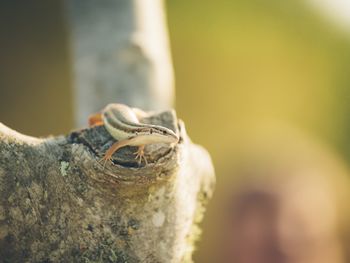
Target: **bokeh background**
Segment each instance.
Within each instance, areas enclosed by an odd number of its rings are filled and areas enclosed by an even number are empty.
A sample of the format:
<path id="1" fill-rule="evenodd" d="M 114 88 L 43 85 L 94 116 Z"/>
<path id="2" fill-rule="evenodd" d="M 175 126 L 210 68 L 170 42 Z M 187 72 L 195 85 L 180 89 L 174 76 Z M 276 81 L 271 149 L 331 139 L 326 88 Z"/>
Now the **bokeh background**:
<path id="1" fill-rule="evenodd" d="M 242 0 L 192 1 L 167 1 L 167 14 L 176 81 L 176 107 L 179 117 L 185 121 L 188 132 L 194 141 L 206 147 L 212 155 L 217 174 L 217 189 L 203 224 L 204 231 L 195 256 L 195 262 L 348 262 L 348 210 L 346 195 L 349 191 L 347 166 L 350 162 L 350 25 L 346 19 L 350 14 L 346 0 L 332 1 L 344 5 L 341 9 L 325 5 L 326 1 L 298 0 Z M 0 121 L 12 128 L 29 135 L 40 136 L 55 135 L 69 132 L 73 128 L 72 99 L 72 79 L 68 33 L 61 1 L 24 1 L 14 0 L 0 2 Z M 249 253 L 259 255 L 259 258 L 248 257 Z M 301 199 L 293 204 L 289 201 Z"/>

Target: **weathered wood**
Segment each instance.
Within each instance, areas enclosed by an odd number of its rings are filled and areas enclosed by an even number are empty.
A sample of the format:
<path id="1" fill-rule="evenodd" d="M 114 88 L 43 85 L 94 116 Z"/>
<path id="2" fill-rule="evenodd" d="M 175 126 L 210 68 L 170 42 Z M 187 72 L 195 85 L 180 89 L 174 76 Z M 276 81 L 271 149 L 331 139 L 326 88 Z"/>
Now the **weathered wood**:
<path id="1" fill-rule="evenodd" d="M 193 144 L 187 136 L 183 123 L 177 120 L 174 111 L 166 111 L 152 115 L 143 121 L 169 127 L 181 136 L 181 141 L 174 149 L 166 145 L 146 145 L 146 157 L 149 163 L 140 165 L 134 160 L 134 147 L 124 147 L 113 155 L 113 163 L 102 164 L 97 162 L 113 140 L 103 126 L 99 126 L 75 131 L 66 136 L 41 139 L 24 136 L 0 124 L 0 262 L 165 262 L 190 262 L 194 243 L 199 231 L 197 224 L 202 218 L 205 203 L 212 194 L 214 179 L 213 169 L 209 155 L 199 146 Z"/>
<path id="2" fill-rule="evenodd" d="M 69 30 L 71 32 L 72 60 L 74 72 L 75 116 L 77 128 L 85 125 L 88 115 L 101 109 L 109 103 L 118 102 L 147 110 L 163 110 L 173 107 L 174 97 L 174 81 L 163 4 L 163 0 L 106 0 L 102 1 L 86 0 L 66 0 L 66 6 Z"/>

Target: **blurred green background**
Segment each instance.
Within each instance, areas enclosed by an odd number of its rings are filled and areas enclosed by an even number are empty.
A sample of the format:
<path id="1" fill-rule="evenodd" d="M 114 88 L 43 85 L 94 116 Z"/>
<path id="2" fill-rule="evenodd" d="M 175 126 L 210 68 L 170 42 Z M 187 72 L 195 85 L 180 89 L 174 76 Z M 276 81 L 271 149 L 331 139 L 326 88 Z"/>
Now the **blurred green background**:
<path id="1" fill-rule="evenodd" d="M 218 182 L 214 199 L 210 204 L 204 223 L 204 234 L 195 258 L 195 262 L 215 262 L 216 251 L 212 247 L 216 242 L 214 232 L 219 230 L 215 208 L 221 202 L 220 193 L 228 182 L 227 164 L 233 161 L 232 150 L 246 134 L 263 132 L 267 124 L 275 122 L 299 127 L 311 136 L 325 142 L 333 147 L 346 159 L 350 162 L 350 104 L 350 48 L 349 35 L 303 1 L 293 0 L 286 1 L 272 0 L 242 0 L 222 1 L 168 1 L 168 18 L 176 78 L 176 106 L 179 116 L 184 119 L 189 133 L 194 141 L 205 146 L 212 155 L 216 169 Z"/>
<path id="2" fill-rule="evenodd" d="M 168 7 L 171 41 L 176 75 L 177 109 L 182 118 L 192 121 L 187 124 L 191 135 L 200 143 L 206 145 L 215 157 L 219 158 L 223 147 L 230 147 L 230 141 L 235 139 L 232 135 L 253 122 L 264 122 L 271 119 L 294 123 L 332 143 L 347 155 L 349 127 L 350 69 L 350 52 L 349 37 L 335 28 L 308 6 L 299 1 L 257 0 L 237 0 L 233 1 L 203 1 L 199 4 L 193 1 L 168 1 Z M 213 120 L 222 125 L 212 125 Z"/>
<path id="3" fill-rule="evenodd" d="M 176 78 L 176 107 L 179 117 L 185 121 L 188 132 L 194 141 L 206 147 L 212 155 L 218 175 L 218 191 L 225 180 L 221 163 L 224 156 L 240 139 L 242 135 L 253 131 L 257 133 L 269 122 L 287 123 L 299 127 L 335 148 L 345 160 L 350 161 L 350 105 L 350 40 L 349 35 L 301 0 L 280 0 L 190 1 L 167 1 L 167 13 L 172 52 Z M 16 1 L 0 2 L 0 121 L 12 128 L 29 135 L 42 136 L 69 132 L 73 128 L 70 53 L 67 30 L 61 1 Z M 204 223 L 204 236 L 195 256 L 196 262 L 210 262 L 205 260 L 210 252 L 211 237 L 206 234 L 211 226 L 210 212 Z"/>

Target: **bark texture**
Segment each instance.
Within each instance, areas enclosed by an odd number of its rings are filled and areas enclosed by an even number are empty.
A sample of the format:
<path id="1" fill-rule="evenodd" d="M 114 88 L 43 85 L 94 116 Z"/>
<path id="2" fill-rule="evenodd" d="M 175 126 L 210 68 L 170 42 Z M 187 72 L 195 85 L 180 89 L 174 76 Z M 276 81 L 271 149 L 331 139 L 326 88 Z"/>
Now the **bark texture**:
<path id="1" fill-rule="evenodd" d="M 214 173 L 210 158 L 206 151 L 198 145 L 194 145 L 187 136 L 183 123 L 177 120 L 174 111 L 157 112 L 143 120 L 143 122 L 163 125 L 177 132 L 181 137 L 180 143 L 173 148 L 168 145 L 150 145 L 145 148 L 148 164 L 138 164 L 133 155 L 136 149 L 132 147 L 122 148 L 113 155 L 112 162 L 105 165 L 98 162 L 107 148 L 112 144 L 113 140 L 103 126 L 99 126 L 75 131 L 66 136 L 38 139 L 22 135 L 0 124 L 0 262 L 153 262 L 192 262 L 191 258 L 194 242 L 200 232 L 197 224 L 201 219 L 207 199 L 211 196 L 214 182 Z"/>
<path id="2" fill-rule="evenodd" d="M 174 80 L 169 48 L 168 37 L 163 4 L 163 0 L 106 0 L 102 1 L 88 0 L 66 0 L 67 20 L 71 34 L 72 58 L 74 72 L 75 106 L 75 111 L 77 127 L 82 127 L 85 123 L 89 114 L 96 112 L 103 108 L 106 104 L 118 102 L 147 110 L 163 110 L 173 107 L 174 97 Z"/>

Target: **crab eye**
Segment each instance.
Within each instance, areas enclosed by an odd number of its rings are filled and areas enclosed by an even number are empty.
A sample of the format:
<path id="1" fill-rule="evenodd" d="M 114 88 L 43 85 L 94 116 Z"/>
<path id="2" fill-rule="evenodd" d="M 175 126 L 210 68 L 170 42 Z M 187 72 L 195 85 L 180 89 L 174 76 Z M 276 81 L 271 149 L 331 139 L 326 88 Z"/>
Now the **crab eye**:
<path id="1" fill-rule="evenodd" d="M 168 133 L 165 131 L 163 131 L 163 135 L 166 135 Z"/>
<path id="2" fill-rule="evenodd" d="M 150 134 L 153 134 L 153 130 L 151 128 L 150 130 Z"/>

